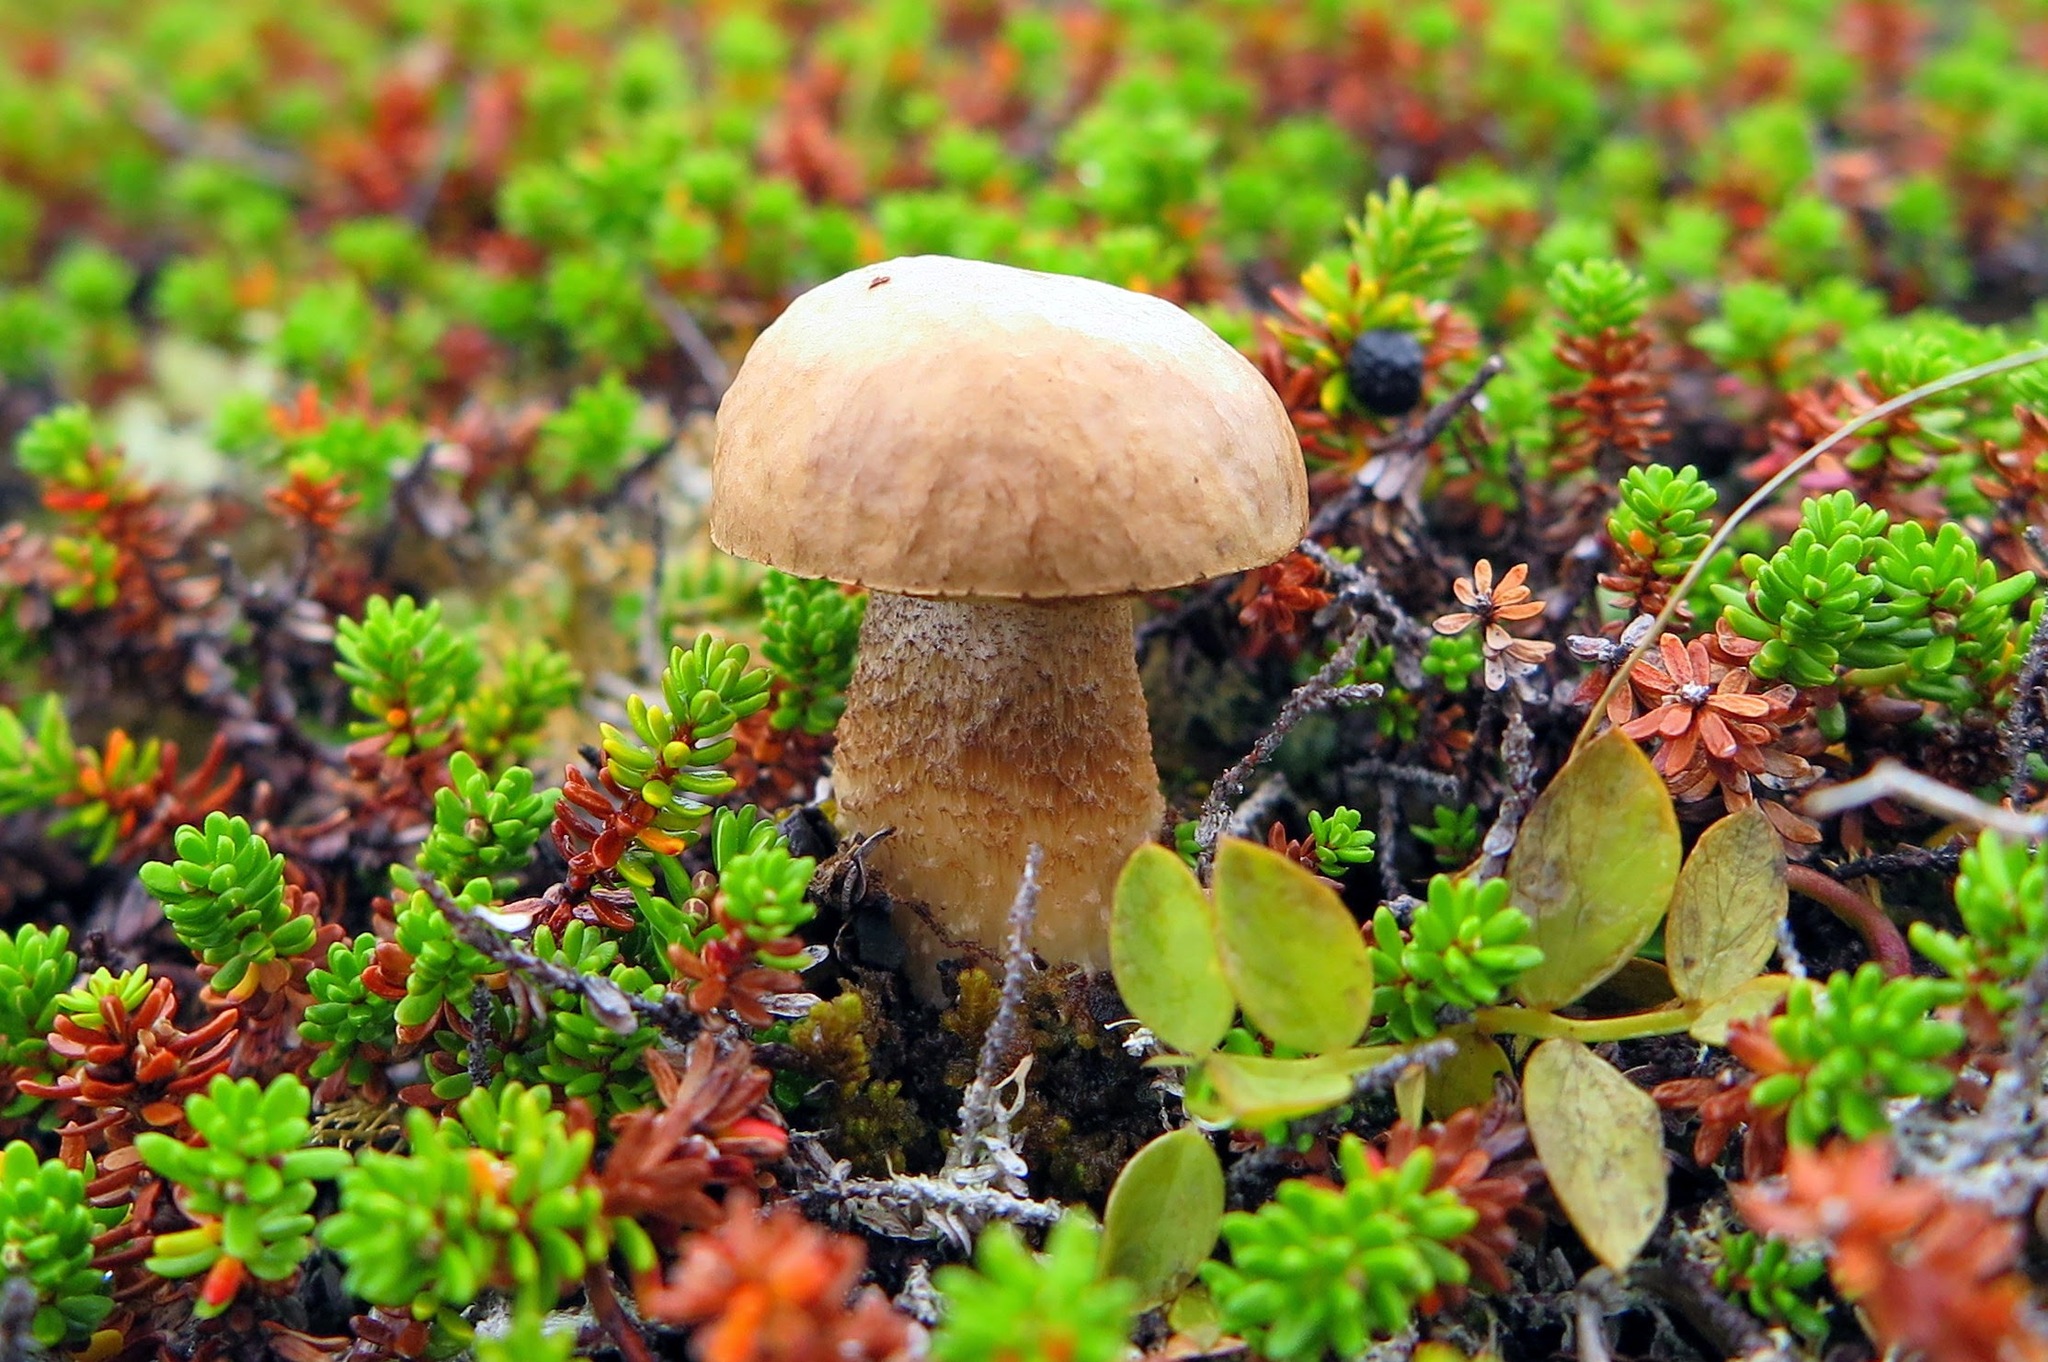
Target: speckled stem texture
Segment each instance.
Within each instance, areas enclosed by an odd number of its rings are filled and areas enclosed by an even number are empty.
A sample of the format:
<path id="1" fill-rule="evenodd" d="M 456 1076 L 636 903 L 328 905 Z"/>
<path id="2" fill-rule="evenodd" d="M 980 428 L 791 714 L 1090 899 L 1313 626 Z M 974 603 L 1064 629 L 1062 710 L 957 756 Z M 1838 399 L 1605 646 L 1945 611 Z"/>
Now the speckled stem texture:
<path id="1" fill-rule="evenodd" d="M 1042 890 L 1031 945 L 1048 962 L 1108 967 L 1107 918 L 1116 877 L 1129 853 L 1156 833 L 1163 810 L 1132 646 L 1130 602 L 1122 596 L 1039 602 L 917 598 L 874 592 L 862 627 L 858 660 L 838 734 L 834 776 L 842 822 L 856 834 L 893 826 L 897 833 L 877 846 L 872 862 L 893 894 L 920 899 L 951 935 L 999 953 L 1028 845 L 1043 847 Z M 897 924 L 910 949 L 912 980 L 929 996 L 936 991 L 936 965 L 947 949 L 908 907 L 898 907 Z"/>

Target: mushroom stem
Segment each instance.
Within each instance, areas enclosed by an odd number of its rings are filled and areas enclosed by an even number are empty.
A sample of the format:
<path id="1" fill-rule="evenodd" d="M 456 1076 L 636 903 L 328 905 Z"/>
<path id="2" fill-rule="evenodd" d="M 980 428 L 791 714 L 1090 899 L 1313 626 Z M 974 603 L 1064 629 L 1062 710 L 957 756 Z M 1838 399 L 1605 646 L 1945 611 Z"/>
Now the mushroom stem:
<path id="1" fill-rule="evenodd" d="M 837 744 L 833 777 L 843 823 L 854 833 L 892 826 L 897 834 L 878 845 L 873 864 L 894 893 L 919 900 L 954 938 L 1000 951 L 1018 872 L 1031 843 L 1045 850 L 1034 945 L 1047 960 L 1098 969 L 1108 966 L 1108 917 L 1115 880 L 1129 853 L 1157 833 L 1163 809 L 1131 639 L 1131 602 L 1114 596 L 1044 602 L 919 598 L 876 592 L 870 597 Z M 928 998 L 937 995 L 937 963 L 948 951 L 916 914 L 899 906 L 896 923 L 909 949 L 912 981 Z"/>

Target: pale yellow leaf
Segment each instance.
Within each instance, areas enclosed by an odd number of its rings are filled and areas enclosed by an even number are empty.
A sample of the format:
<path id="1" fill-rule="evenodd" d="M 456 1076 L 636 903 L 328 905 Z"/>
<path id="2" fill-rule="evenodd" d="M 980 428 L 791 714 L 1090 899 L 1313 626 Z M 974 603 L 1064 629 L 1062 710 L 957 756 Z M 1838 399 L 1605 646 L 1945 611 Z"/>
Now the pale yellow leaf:
<path id="1" fill-rule="evenodd" d="M 1610 1269 L 1622 1273 L 1646 1242 L 1664 1213 L 1667 1192 L 1662 1118 L 1651 1097 L 1583 1044 L 1566 1038 L 1545 1041 L 1532 1053 L 1524 1072 L 1524 1106 L 1529 1132 L 1557 1200 L 1593 1254 Z"/>
<path id="2" fill-rule="evenodd" d="M 1778 927 L 1786 915 L 1788 900 L 1782 842 L 1768 818 L 1754 805 L 1715 823 L 1702 834 L 1680 872 L 1666 924 L 1666 956 L 1675 989 L 1687 1000 L 1698 1002 L 1719 998 L 1758 973 L 1776 946 Z"/>
<path id="3" fill-rule="evenodd" d="M 1793 980 L 1787 975 L 1769 974 L 1749 979 L 1705 1006 L 1689 1029 L 1688 1035 L 1704 1043 L 1719 1046 L 1727 1045 L 1730 1025 L 1737 1021 L 1752 1020 L 1769 1015 L 1790 990 Z"/>

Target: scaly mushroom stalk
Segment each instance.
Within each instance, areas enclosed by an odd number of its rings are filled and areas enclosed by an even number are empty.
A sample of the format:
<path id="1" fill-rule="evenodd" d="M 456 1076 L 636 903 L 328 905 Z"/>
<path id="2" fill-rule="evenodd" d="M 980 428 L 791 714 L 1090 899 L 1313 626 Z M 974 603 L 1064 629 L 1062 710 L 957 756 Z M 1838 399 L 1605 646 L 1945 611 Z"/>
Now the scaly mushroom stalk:
<path id="1" fill-rule="evenodd" d="M 1045 602 L 920 598 L 877 592 L 871 596 L 838 740 L 833 776 L 843 822 L 858 833 L 892 826 L 899 834 L 878 844 L 872 862 L 893 891 L 942 908 L 948 934 L 972 943 L 999 942 L 1029 844 L 1044 848 L 1040 904 L 1032 944 L 1047 959 L 1106 969 L 1108 913 L 1115 877 L 1125 857 L 1159 830 L 1163 811 L 1131 638 L 1130 599 L 1111 596 Z M 944 947 L 906 906 L 896 913 L 916 985 L 931 994 Z"/>

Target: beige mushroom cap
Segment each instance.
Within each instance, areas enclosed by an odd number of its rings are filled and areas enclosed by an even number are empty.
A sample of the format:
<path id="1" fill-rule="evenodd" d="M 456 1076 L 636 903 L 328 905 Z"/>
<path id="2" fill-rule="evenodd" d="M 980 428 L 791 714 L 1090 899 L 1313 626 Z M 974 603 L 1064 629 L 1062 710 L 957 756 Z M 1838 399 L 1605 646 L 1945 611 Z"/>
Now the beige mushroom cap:
<path id="1" fill-rule="evenodd" d="M 719 408 L 709 532 L 723 550 L 794 573 L 909 595 L 1053 599 L 1118 594 L 1171 587 L 1273 562 L 1297 544 L 1309 515 L 1303 457 L 1283 404 L 1256 368 L 1200 321 L 1169 302 L 1090 280 L 931 255 L 867 265 L 804 293 L 756 340 Z"/>

